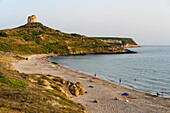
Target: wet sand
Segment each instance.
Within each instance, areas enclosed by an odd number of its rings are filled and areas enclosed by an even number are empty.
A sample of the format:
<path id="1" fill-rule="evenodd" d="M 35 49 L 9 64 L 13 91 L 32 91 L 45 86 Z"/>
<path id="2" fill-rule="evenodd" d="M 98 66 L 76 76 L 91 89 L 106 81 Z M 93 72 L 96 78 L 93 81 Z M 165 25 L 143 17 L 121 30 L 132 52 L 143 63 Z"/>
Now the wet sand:
<path id="1" fill-rule="evenodd" d="M 13 64 L 16 70 L 17 70 L 21 73 L 38 74 L 50 74 L 54 76 L 58 76 L 75 83 L 79 81 L 84 87 L 86 91 L 90 92 L 90 94 L 85 94 L 81 96 L 72 98 L 70 98 L 76 102 L 83 104 L 86 108 L 87 112 L 92 113 L 170 113 L 170 99 L 164 98 L 157 98 L 157 97 L 145 92 L 142 92 L 131 89 L 129 89 L 120 85 L 116 84 L 100 79 L 93 80 L 95 81 L 90 83 L 89 79 L 91 79 L 92 75 L 89 75 L 74 71 L 65 67 L 61 67 L 57 68 L 58 66 L 54 64 L 41 59 L 43 57 L 49 56 L 47 55 L 33 55 L 29 56 L 25 56 L 29 58 L 29 61 L 20 61 Z M 131 95 L 127 97 L 125 97 L 121 96 L 122 93 L 128 93 Z M 115 97 L 122 98 L 122 100 L 114 100 Z M 93 103 L 94 99 L 98 101 L 98 103 Z M 93 86 L 94 88 L 89 87 L 89 86 Z M 130 101 L 128 102 L 124 101 L 126 100 Z"/>

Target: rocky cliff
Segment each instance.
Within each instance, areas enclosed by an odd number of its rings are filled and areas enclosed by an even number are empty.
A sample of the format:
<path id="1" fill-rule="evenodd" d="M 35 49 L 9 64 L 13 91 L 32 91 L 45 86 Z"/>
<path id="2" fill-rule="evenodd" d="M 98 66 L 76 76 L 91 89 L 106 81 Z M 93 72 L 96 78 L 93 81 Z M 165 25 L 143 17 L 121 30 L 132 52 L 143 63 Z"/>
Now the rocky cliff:
<path id="1" fill-rule="evenodd" d="M 139 47 L 139 45 L 131 38 L 124 38 L 110 37 L 92 37 L 98 39 L 99 39 L 111 45 L 114 45 L 120 47 Z"/>

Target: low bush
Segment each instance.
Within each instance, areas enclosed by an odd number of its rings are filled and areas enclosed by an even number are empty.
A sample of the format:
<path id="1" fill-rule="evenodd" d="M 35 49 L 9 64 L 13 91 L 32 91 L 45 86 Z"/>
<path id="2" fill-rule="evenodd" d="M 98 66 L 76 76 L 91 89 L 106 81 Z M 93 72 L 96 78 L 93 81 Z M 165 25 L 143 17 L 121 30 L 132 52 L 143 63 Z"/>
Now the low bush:
<path id="1" fill-rule="evenodd" d="M 1 31 L 0 34 L 0 36 L 4 37 L 8 37 L 8 34 L 4 32 Z"/>
<path id="2" fill-rule="evenodd" d="M 64 100 L 58 99 L 54 99 L 64 105 L 66 105 L 70 106 L 72 105 L 68 102 Z"/>
<path id="3" fill-rule="evenodd" d="M 37 31 L 39 32 L 35 31 L 32 31 L 32 34 L 35 36 L 40 35 L 44 33 L 43 31 Z"/>
<path id="4" fill-rule="evenodd" d="M 17 88 L 15 89 L 26 88 L 27 86 L 27 85 L 24 81 L 12 79 L 11 78 L 7 78 L 4 76 L 0 76 L 0 83 L 6 84 L 10 86 L 10 88 Z"/>

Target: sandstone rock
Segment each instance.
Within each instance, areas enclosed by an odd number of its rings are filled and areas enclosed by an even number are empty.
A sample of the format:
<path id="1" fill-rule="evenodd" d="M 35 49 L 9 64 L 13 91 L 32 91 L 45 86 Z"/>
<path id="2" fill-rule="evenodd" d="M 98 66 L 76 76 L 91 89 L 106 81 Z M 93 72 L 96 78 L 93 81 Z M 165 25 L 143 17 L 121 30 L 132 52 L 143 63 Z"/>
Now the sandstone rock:
<path id="1" fill-rule="evenodd" d="M 63 79 L 61 79 L 60 82 L 61 84 L 65 84 L 67 82 Z"/>
<path id="2" fill-rule="evenodd" d="M 69 88 L 71 84 L 71 82 L 69 81 L 67 81 L 66 84 L 65 84 L 68 89 L 69 89 Z"/>
<path id="3" fill-rule="evenodd" d="M 94 86 L 92 86 L 90 85 L 90 86 L 87 87 L 94 88 Z"/>
<path id="4" fill-rule="evenodd" d="M 43 37 L 45 36 L 39 35 L 37 36 L 36 37 L 36 38 L 40 38 L 42 40 L 46 39 Z"/>
<path id="5" fill-rule="evenodd" d="M 92 102 L 96 103 L 99 103 L 99 101 L 97 99 Z"/>
<path id="6" fill-rule="evenodd" d="M 78 82 L 74 85 L 76 85 L 79 91 L 80 96 L 81 95 L 84 95 L 84 91 L 85 91 L 83 86 L 82 86 L 80 82 Z"/>
<path id="7" fill-rule="evenodd" d="M 86 94 L 90 94 L 90 92 L 86 91 L 85 92 Z"/>
<path id="8" fill-rule="evenodd" d="M 48 74 L 46 77 L 47 77 L 47 78 L 52 80 L 54 77 L 54 76 Z"/>
<path id="9" fill-rule="evenodd" d="M 70 85 L 69 89 L 71 93 L 72 94 L 78 97 L 79 95 L 79 91 L 76 85 L 74 84 L 72 85 Z"/>
<path id="10" fill-rule="evenodd" d="M 61 92 L 65 94 L 66 94 L 67 97 L 71 95 L 70 91 L 64 86 L 62 85 L 60 88 Z"/>
<path id="11" fill-rule="evenodd" d="M 63 78 L 59 77 L 56 77 L 52 80 L 55 81 L 62 83 L 60 84 L 65 84 L 65 80 Z"/>
<path id="12" fill-rule="evenodd" d="M 84 89 L 84 88 L 80 82 L 78 82 L 75 84 L 69 81 L 65 81 L 65 80 L 59 77 L 56 77 L 52 79 L 53 81 L 61 83 L 60 85 L 64 85 L 69 91 L 72 95 L 79 96 L 80 95 L 84 95 L 85 90 Z M 59 90 L 64 93 L 67 93 L 67 91 L 61 87 L 61 88 L 56 87 L 55 89 Z M 53 89 L 54 87 L 56 85 L 53 85 Z"/>

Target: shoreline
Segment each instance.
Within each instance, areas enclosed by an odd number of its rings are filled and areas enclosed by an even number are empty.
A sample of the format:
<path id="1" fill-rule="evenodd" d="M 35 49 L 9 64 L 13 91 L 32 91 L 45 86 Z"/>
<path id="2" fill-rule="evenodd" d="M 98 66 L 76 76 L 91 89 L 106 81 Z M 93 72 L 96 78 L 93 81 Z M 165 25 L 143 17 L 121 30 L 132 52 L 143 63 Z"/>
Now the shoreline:
<path id="1" fill-rule="evenodd" d="M 86 91 L 90 92 L 90 94 L 86 94 L 78 97 L 74 97 L 73 99 L 75 102 L 82 103 L 86 108 L 89 113 L 93 112 L 100 113 L 105 112 L 109 113 L 114 112 L 134 112 L 132 113 L 139 112 L 161 112 L 159 113 L 166 112 L 170 112 L 170 99 L 168 98 L 157 98 L 154 96 L 146 92 L 141 92 L 134 89 L 130 89 L 128 88 L 114 83 L 103 79 L 98 79 L 93 82 L 88 81 L 93 76 L 91 75 L 90 75 L 75 71 L 70 69 L 66 67 L 62 67 L 58 69 L 57 70 L 57 65 L 42 59 L 40 58 L 49 56 L 51 55 L 43 54 L 45 55 L 34 55 L 28 56 L 29 60 L 30 61 L 20 61 L 16 63 L 13 64 L 16 70 L 17 70 L 22 73 L 28 73 L 33 74 L 37 73 L 42 74 L 50 74 L 54 76 L 58 76 L 63 78 L 72 82 L 81 82 L 81 83 L 84 87 Z M 131 96 L 124 98 L 126 97 L 121 96 L 122 93 L 129 93 L 130 95 Z M 122 101 L 114 100 L 115 96 L 116 97 L 124 99 Z M 94 103 L 93 101 L 97 99 L 99 103 Z M 89 85 L 94 86 L 94 88 L 90 88 Z M 130 102 L 126 102 L 125 100 L 126 99 Z M 34 63 L 38 63 L 35 66 Z"/>
<path id="2" fill-rule="evenodd" d="M 101 80 L 105 80 L 103 81 L 111 83 L 118 85 L 119 85 L 126 88 L 134 90 L 139 92 L 144 93 L 148 95 L 150 95 L 154 97 L 156 97 L 156 92 L 154 93 L 148 92 L 141 89 L 137 89 L 132 87 L 117 83 L 104 79 L 100 78 L 97 79 Z M 85 72 L 77 71 L 66 66 L 62 66 L 65 68 L 68 70 L 69 70 L 83 74 L 87 75 L 88 76 L 93 77 L 93 76 Z M 170 96 L 165 96 L 164 94 L 164 97 L 160 96 L 159 98 L 170 99 Z M 56 65 L 62 65 L 54 62 L 50 62 L 52 63 Z M 47 61 L 49 62 L 51 61 Z M 48 59 L 48 58 L 47 57 L 47 59 Z M 161 94 L 160 93 L 160 95 L 161 95 Z"/>
<path id="3" fill-rule="evenodd" d="M 92 53 L 83 53 L 77 54 L 73 54 L 59 55 L 60 56 L 71 56 L 84 55 L 103 55 L 107 54 L 105 55 L 110 54 L 137 54 L 137 52 L 126 49 L 127 50 L 129 51 L 125 52 L 118 52 L 110 53 L 106 52 Z"/>
<path id="4" fill-rule="evenodd" d="M 151 92 L 140 89 L 139 89 L 132 87 L 129 86 L 124 84 L 124 86 L 122 83 L 118 83 L 117 81 L 117 83 L 113 81 L 107 80 L 103 78 L 99 78 L 99 79 L 104 80 L 108 82 L 110 82 L 117 85 L 120 85 L 126 88 L 134 90 L 145 93 L 149 93 L 146 95 L 152 95 L 150 96 L 156 97 L 156 93 L 158 92 Z M 77 71 L 71 68 L 72 67 L 62 66 L 70 70 L 84 74 L 89 75 L 92 77 L 93 77 L 93 74 L 91 74 L 87 72 L 85 72 L 78 70 Z M 161 94 L 160 98 L 170 99 L 170 96 L 165 95 L 165 91 L 164 94 L 164 96 L 162 96 L 162 95 L 159 91 L 160 96 Z M 53 62 L 49 60 L 50 61 L 47 60 L 47 61 L 52 63 L 58 65 L 56 64 L 60 65 L 61 65 L 61 64 L 54 62 Z M 76 55 L 56 55 L 59 56 L 78 56 Z M 47 58 L 48 59 L 50 57 L 55 57 L 55 55 L 53 56 L 54 55 L 50 56 Z M 86 54 L 89 55 L 95 55 L 95 54 Z M 129 53 L 132 54 L 134 53 Z M 96 56 L 97 55 L 99 54 L 96 54 Z"/>

